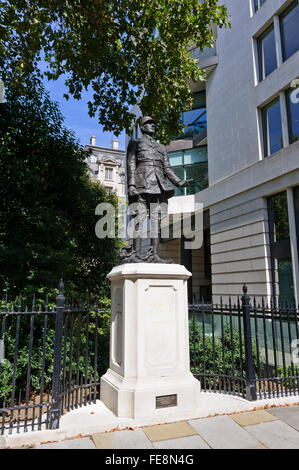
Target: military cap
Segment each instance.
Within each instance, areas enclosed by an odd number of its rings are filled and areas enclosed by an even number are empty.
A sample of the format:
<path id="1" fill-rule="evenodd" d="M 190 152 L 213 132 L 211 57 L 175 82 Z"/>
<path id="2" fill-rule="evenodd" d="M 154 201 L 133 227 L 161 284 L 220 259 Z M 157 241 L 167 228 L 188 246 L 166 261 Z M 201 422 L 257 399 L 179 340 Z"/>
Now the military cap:
<path id="1" fill-rule="evenodd" d="M 152 117 L 148 116 L 142 116 L 139 122 L 139 124 L 140 128 L 146 124 L 148 122 L 154 122 L 155 124 L 155 120 Z"/>

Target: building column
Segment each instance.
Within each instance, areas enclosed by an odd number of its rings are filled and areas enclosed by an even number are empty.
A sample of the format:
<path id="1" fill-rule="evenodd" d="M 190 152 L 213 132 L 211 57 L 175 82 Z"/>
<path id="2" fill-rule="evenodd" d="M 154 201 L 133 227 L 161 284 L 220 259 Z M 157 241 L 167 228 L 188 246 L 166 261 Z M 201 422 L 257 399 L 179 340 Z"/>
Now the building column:
<path id="1" fill-rule="evenodd" d="M 282 130 L 283 144 L 283 148 L 288 147 L 289 145 L 289 136 L 288 121 L 287 108 L 286 97 L 285 92 L 281 92 L 279 96 L 280 100 L 281 118 Z"/>
<path id="2" fill-rule="evenodd" d="M 281 42 L 280 22 L 279 17 L 278 15 L 275 15 L 273 19 L 274 25 L 275 42 L 276 50 L 277 63 L 277 67 L 279 67 L 281 66 L 283 62 Z"/>

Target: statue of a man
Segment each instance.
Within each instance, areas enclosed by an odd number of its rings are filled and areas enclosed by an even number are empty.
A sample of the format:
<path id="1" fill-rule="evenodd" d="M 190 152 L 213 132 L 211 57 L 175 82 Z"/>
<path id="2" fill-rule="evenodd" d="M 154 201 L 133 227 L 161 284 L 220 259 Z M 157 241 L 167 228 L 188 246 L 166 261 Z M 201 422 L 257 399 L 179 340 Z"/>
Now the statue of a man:
<path id="1" fill-rule="evenodd" d="M 133 250 L 129 253 L 122 253 L 122 262 L 143 262 L 166 263 L 173 261 L 159 258 L 158 251 L 160 234 L 161 218 L 165 215 L 165 209 L 168 199 L 174 195 L 174 190 L 167 181 L 166 176 L 175 185 L 179 187 L 187 186 L 188 182 L 179 178 L 170 167 L 169 158 L 165 146 L 155 141 L 153 137 L 155 130 L 155 121 L 149 116 L 144 116 L 140 119 L 139 126 L 143 136 L 139 139 L 131 139 L 128 145 L 127 154 L 127 175 L 128 197 L 129 204 L 137 203 L 137 209 L 133 211 L 133 217 L 138 217 L 140 221 L 134 224 L 138 235 L 134 237 L 133 244 Z M 150 217 L 152 233 L 150 250 L 143 257 L 141 254 L 141 235 L 140 231 L 147 213 Z"/>

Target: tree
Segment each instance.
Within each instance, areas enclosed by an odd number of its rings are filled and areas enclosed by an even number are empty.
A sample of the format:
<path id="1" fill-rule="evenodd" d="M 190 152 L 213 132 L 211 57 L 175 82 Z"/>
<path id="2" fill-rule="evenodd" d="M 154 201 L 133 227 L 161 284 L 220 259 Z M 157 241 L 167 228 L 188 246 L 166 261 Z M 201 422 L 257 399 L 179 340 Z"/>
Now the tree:
<path id="1" fill-rule="evenodd" d="M 56 288 L 61 276 L 66 282 L 66 287 L 82 294 L 96 292 L 101 295 L 107 293 L 108 285 L 105 279 L 106 275 L 116 262 L 120 243 L 117 239 L 109 239 L 99 240 L 95 234 L 95 206 L 101 202 L 110 202 L 116 206 L 116 197 L 108 194 L 103 187 L 89 180 L 85 160 L 87 153 L 77 142 L 72 132 L 63 127 L 63 119 L 56 103 L 51 102 L 47 93 L 33 82 L 27 80 L 24 86 L 24 95 L 17 95 L 9 87 L 6 91 L 7 102 L 0 105 L 0 290 L 9 289 L 11 294 L 16 293 L 25 288 Z"/>
<path id="2" fill-rule="evenodd" d="M 219 4 L 220 0 L 74 0 L 70 1 L 50 0 L 0 0 L 0 68 L 3 72 L 2 78 L 6 83 L 13 82 L 20 88 L 24 77 L 33 73 L 40 77 L 39 62 L 42 53 L 49 66 L 46 76 L 54 80 L 65 74 L 68 92 L 65 96 L 71 95 L 80 100 L 82 89 L 92 87 L 94 94 L 89 106 L 89 112 L 92 117 L 96 114 L 105 131 L 113 131 L 117 136 L 124 128 L 128 133 L 134 118 L 130 108 L 139 103 L 143 113 L 152 115 L 158 122 L 157 132 L 165 142 L 169 136 L 181 133 L 180 116 L 182 111 L 192 106 L 192 97 L 187 81 L 204 80 L 204 72 L 198 68 L 198 61 L 190 57 L 188 50 L 191 44 L 202 49 L 213 44 L 214 40 L 210 27 L 213 22 L 220 27 L 229 25 L 226 6 Z"/>

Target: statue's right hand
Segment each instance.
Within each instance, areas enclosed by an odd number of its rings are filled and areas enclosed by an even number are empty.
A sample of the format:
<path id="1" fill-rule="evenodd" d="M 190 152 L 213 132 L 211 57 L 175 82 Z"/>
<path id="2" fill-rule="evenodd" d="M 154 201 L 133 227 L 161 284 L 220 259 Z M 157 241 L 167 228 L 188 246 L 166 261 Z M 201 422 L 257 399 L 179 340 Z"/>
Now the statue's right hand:
<path id="1" fill-rule="evenodd" d="M 138 196 L 138 193 L 135 186 L 130 186 L 128 189 L 128 196 L 132 197 L 137 196 Z"/>

